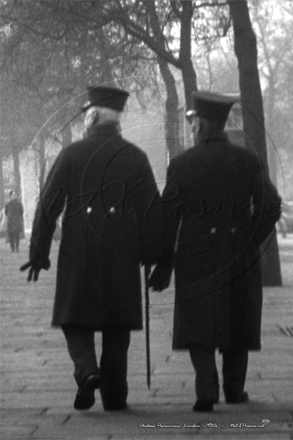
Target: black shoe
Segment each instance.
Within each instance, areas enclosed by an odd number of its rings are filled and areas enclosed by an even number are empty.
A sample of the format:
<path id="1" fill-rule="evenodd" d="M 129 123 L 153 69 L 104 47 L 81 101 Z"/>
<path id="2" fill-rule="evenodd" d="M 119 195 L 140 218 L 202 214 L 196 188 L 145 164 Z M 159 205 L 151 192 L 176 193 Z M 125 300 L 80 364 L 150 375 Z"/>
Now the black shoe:
<path id="1" fill-rule="evenodd" d="M 200 412 L 212 412 L 213 410 L 214 401 L 208 400 L 198 400 L 193 407 L 193 411 Z"/>
<path id="2" fill-rule="evenodd" d="M 115 405 L 104 405 L 104 410 L 107 411 L 116 411 L 127 410 L 128 408 L 128 407 L 127 403 L 123 403 L 125 404 Z"/>
<path id="3" fill-rule="evenodd" d="M 74 405 L 75 410 L 88 410 L 94 405 L 95 401 L 95 389 L 99 388 L 101 384 L 100 375 L 98 374 L 91 374 L 85 378 L 81 385 L 78 389 L 75 400 Z"/>
<path id="4" fill-rule="evenodd" d="M 241 395 L 233 396 L 226 396 L 226 403 L 229 404 L 236 404 L 245 403 L 249 401 L 249 396 L 247 392 L 245 391 L 244 391 L 239 394 Z"/>

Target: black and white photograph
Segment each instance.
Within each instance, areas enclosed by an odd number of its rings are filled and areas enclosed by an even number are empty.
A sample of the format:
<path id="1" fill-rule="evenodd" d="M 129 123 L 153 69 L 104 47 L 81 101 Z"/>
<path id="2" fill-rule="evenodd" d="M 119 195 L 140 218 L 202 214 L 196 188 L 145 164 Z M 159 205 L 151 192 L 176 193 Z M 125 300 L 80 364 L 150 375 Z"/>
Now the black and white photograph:
<path id="1" fill-rule="evenodd" d="M 1 337 L 0 440 L 133 440 L 194 438 L 269 440 L 293 438 L 293 46 L 293 0 L 0 0 L 1 75 L 0 80 L 0 235 Z"/>

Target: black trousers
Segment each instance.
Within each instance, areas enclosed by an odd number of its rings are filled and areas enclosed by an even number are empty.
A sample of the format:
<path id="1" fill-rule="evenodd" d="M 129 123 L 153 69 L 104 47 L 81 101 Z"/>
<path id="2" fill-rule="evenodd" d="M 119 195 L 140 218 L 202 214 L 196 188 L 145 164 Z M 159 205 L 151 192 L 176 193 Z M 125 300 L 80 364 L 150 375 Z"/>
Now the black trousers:
<path id="1" fill-rule="evenodd" d="M 209 400 L 217 402 L 219 398 L 219 381 L 215 357 L 215 350 L 208 350 L 202 347 L 193 347 L 189 349 L 192 363 L 196 373 L 195 388 L 198 401 L 199 400 Z M 248 351 L 222 351 L 223 363 L 222 371 L 223 379 L 223 389 L 225 396 L 231 399 L 239 396 L 244 389 L 248 363 Z"/>
<path id="2" fill-rule="evenodd" d="M 17 251 L 19 250 L 20 232 L 18 231 L 12 231 L 14 232 L 8 231 L 7 234 L 8 234 L 8 238 L 10 245 L 12 253 L 13 252 L 16 250 Z"/>
<path id="3" fill-rule="evenodd" d="M 127 375 L 127 355 L 130 342 L 130 329 L 112 327 L 102 330 L 102 352 L 100 360 L 100 369 L 98 366 L 95 347 L 95 330 L 90 328 L 74 326 L 63 326 L 62 329 L 66 338 L 69 354 L 74 364 L 75 369 L 74 374 L 78 387 L 89 374 L 97 373 L 101 373 L 101 384 L 100 391 L 104 409 L 115 406 L 122 406 L 126 404 L 128 392 Z"/>

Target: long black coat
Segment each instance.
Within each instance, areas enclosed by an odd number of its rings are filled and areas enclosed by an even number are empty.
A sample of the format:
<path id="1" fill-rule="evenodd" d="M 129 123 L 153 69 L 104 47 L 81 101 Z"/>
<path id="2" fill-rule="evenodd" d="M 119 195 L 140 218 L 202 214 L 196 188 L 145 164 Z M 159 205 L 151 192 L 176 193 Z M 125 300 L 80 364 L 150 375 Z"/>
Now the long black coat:
<path id="1" fill-rule="evenodd" d="M 274 230 L 274 225 L 280 215 L 280 199 L 275 188 L 264 174 L 257 157 L 244 149 L 230 144 L 224 134 L 217 137 L 203 140 L 170 163 L 167 176 L 167 184 L 162 197 L 163 265 L 172 267 L 171 259 L 175 248 L 174 262 L 176 291 L 175 296 L 173 349 L 186 349 L 193 345 L 200 345 L 207 348 L 256 350 L 260 348 L 261 313 L 262 307 L 262 289 L 259 244 Z"/>
<path id="2" fill-rule="evenodd" d="M 24 212 L 22 203 L 16 199 L 11 199 L 5 206 L 5 213 L 7 216 L 7 232 L 22 232 L 24 229 L 24 225 L 23 214 Z"/>
<path id="3" fill-rule="evenodd" d="M 53 234 L 57 219 L 63 211 L 62 235 L 59 252 L 56 292 L 52 325 L 81 325 L 92 326 L 98 330 L 108 326 L 119 326 L 134 329 L 142 329 L 142 321 L 140 264 L 153 262 L 157 255 L 159 220 L 159 205 L 157 201 L 157 188 L 149 162 L 145 153 L 122 138 L 114 125 L 105 124 L 97 127 L 87 139 L 77 142 L 62 150 L 50 172 L 40 198 L 34 220 L 30 250 L 30 259 L 35 260 L 48 258 Z"/>

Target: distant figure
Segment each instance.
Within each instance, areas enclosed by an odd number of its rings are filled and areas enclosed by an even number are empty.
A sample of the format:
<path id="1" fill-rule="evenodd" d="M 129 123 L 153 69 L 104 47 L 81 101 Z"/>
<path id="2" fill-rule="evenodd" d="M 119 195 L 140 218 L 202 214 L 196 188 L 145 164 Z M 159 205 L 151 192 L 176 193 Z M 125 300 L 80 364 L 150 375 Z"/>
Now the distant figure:
<path id="1" fill-rule="evenodd" d="M 156 266 L 149 283 L 157 292 L 169 287 L 172 270 L 175 270 L 175 299 L 173 345 L 173 350 L 188 350 L 196 373 L 195 385 L 197 400 L 193 407 L 194 411 L 212 411 L 214 406 L 219 400 L 219 382 L 215 359 L 216 348 L 223 356 L 223 389 L 227 404 L 238 404 L 249 401 L 248 393 L 244 390 L 248 361 L 248 350 L 260 350 L 262 298 L 262 285 L 259 246 L 272 232 L 279 217 L 281 200 L 276 189 L 265 173 L 258 157 L 247 150 L 231 144 L 223 130 L 233 101 L 225 96 L 206 92 L 193 92 L 195 146 L 170 162 L 167 175 L 167 183 L 162 196 L 162 249 L 161 262 Z"/>
<path id="2" fill-rule="evenodd" d="M 141 284 L 141 265 L 150 265 L 156 261 L 158 248 L 159 214 L 158 191 L 152 170 L 146 154 L 121 136 L 120 120 L 129 92 L 114 88 L 96 87 L 89 89 L 89 100 L 85 107 L 85 138 L 64 148 L 56 159 L 41 193 L 34 220 L 30 245 L 29 262 L 22 266 L 21 270 L 29 269 L 28 280 L 37 281 L 41 269 L 50 269 L 49 253 L 53 235 L 59 216 L 63 211 L 61 240 L 59 250 L 56 291 L 52 324 L 61 327 L 66 338 L 69 354 L 74 364 L 74 374 L 78 388 L 74 403 L 75 410 L 87 410 L 95 404 L 95 389 L 100 389 L 103 406 L 106 411 L 127 410 L 128 385 L 127 380 L 127 359 L 131 330 L 141 330 L 143 326 Z M 102 332 L 101 360 L 98 364 L 95 347 L 95 331 Z"/>
<path id="3" fill-rule="evenodd" d="M 10 246 L 12 252 L 19 252 L 19 248 L 20 236 L 23 232 L 24 226 L 23 215 L 24 211 L 22 203 L 17 199 L 16 192 L 12 189 L 9 194 L 10 198 L 9 202 L 5 206 L 5 214 L 7 217 L 7 235 Z"/>

